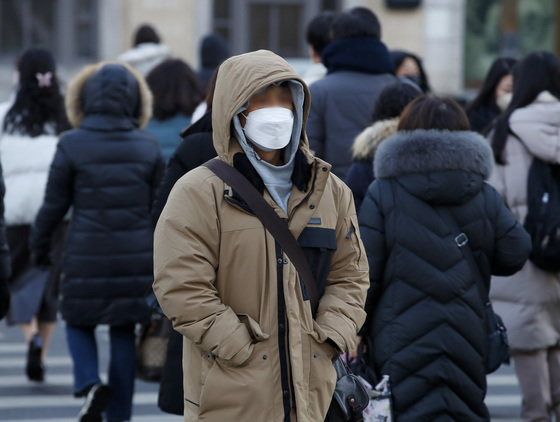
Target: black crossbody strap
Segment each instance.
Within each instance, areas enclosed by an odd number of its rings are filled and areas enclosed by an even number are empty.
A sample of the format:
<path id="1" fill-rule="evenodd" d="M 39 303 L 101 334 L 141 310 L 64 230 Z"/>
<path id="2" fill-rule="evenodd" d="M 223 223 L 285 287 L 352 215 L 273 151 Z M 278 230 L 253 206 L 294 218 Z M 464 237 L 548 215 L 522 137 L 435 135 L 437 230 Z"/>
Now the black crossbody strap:
<path id="1" fill-rule="evenodd" d="M 315 281 L 306 257 L 297 241 L 289 229 L 287 222 L 280 218 L 271 206 L 265 201 L 263 197 L 253 185 L 237 170 L 220 159 L 212 159 L 203 164 L 221 179 L 235 190 L 245 201 L 264 226 L 272 235 L 290 259 L 295 267 L 303 283 L 310 298 L 312 312 L 314 316 L 317 310 L 319 297 Z"/>
<path id="2" fill-rule="evenodd" d="M 449 210 L 442 208 L 438 208 L 439 214 L 451 229 L 454 236 L 454 241 L 462 253 L 469 266 L 474 277 L 479 290 L 479 292 L 484 304 L 488 304 L 489 300 L 488 293 L 486 288 L 486 284 L 474 257 L 471 249 L 468 244 L 469 240 L 467 236 L 459 227 Z"/>

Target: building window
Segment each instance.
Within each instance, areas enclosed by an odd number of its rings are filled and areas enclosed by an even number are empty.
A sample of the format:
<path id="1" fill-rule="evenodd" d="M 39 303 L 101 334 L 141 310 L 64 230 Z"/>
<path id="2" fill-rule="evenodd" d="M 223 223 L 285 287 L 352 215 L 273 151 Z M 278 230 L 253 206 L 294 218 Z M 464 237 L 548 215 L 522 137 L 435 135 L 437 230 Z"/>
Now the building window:
<path id="1" fill-rule="evenodd" d="M 284 57 L 307 57 L 308 51 L 305 39 L 305 28 L 307 23 L 322 10 L 340 10 L 340 0 L 214 0 L 213 29 L 228 41 L 233 53 L 237 54 L 262 48 L 271 50 Z"/>
<path id="2" fill-rule="evenodd" d="M 64 62 L 70 62 L 78 58 L 89 59 L 96 59 L 97 53 L 97 40 L 96 36 L 97 18 L 97 0 L 1 0 L 0 5 L 0 56 L 13 56 L 32 46 L 40 46 L 51 50 L 58 60 Z"/>
<path id="3" fill-rule="evenodd" d="M 465 66 L 465 73 L 466 85 L 471 87 L 480 85 L 495 58 L 502 56 L 520 58 L 533 50 L 547 50 L 557 54 L 560 47 L 557 42 L 559 35 L 559 17 L 556 0 L 534 0 L 530 1 L 518 0 L 469 0 L 469 4 L 466 10 Z"/>

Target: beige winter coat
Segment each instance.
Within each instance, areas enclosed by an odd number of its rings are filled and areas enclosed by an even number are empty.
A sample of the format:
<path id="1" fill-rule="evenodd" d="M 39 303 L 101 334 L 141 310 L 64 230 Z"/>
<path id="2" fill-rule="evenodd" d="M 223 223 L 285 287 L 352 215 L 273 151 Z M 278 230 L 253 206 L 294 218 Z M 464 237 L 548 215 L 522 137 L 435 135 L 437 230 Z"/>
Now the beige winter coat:
<path id="1" fill-rule="evenodd" d="M 546 348 L 557 344 L 560 340 L 560 274 L 545 272 L 535 266 L 528 260 L 522 270 L 511 277 L 494 277 L 492 281 L 491 294 L 496 312 L 502 316 L 506 325 L 512 350 L 533 350 Z M 527 213 L 527 187 L 528 171 L 534 156 L 548 162 L 560 163 L 560 102 L 547 92 L 542 92 L 536 101 L 526 107 L 516 110 L 510 118 L 510 127 L 519 138 L 509 136 L 505 148 L 506 166 L 497 165 L 490 181 L 502 195 L 518 221 L 523 222 Z"/>
<path id="2" fill-rule="evenodd" d="M 337 350 L 325 340 L 330 339 L 342 351 L 353 347 L 356 334 L 365 319 L 364 304 L 369 281 L 366 255 L 359 237 L 356 215 L 350 191 L 338 178 L 330 173 L 330 165 L 310 155 L 305 129 L 309 106 L 309 92 L 305 86 L 304 120 L 300 148 L 312 165 L 310 182 L 304 192 L 293 186 L 288 205 L 289 228 L 297 239 L 306 227 L 320 228 L 332 233 L 336 244 L 316 320 L 312 318 L 309 301 L 304 299 L 295 268 L 257 218 L 232 202 L 231 189 L 207 168 L 199 167 L 181 178 L 172 190 L 155 231 L 154 269 L 155 273 L 154 291 L 164 311 L 184 338 L 183 361 L 185 405 L 185 421 L 251 421 L 284 422 L 284 412 L 291 413 L 290 421 L 323 421 L 334 390 L 336 376 L 331 360 Z M 231 58 L 221 65 L 215 90 L 213 113 L 214 145 L 220 158 L 231 165 L 235 154 L 243 152 L 230 130 L 232 118 L 256 91 L 274 82 L 290 79 L 302 81 L 285 61 L 273 53 L 263 50 Z M 265 189 L 264 197 L 282 218 L 287 218 Z M 278 307 L 283 300 L 286 307 Z"/>

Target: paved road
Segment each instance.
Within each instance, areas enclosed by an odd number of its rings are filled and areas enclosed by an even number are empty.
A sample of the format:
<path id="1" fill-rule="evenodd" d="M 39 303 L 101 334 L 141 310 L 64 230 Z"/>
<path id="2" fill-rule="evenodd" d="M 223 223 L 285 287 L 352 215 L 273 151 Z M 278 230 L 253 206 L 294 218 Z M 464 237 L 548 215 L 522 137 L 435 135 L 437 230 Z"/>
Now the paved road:
<path id="1" fill-rule="evenodd" d="M 72 396 L 72 386 L 71 361 L 67 350 L 62 323 L 57 326 L 47 360 L 46 381 L 42 384 L 30 383 L 24 375 L 25 357 L 27 347 L 18 328 L 6 326 L 5 322 L 0 322 L 0 422 L 14 421 L 23 422 L 73 422 L 81 407 L 82 399 L 77 399 Z M 520 422 L 520 394 L 512 367 L 503 367 L 496 373 L 489 376 L 487 403 L 491 411 L 493 422 Z M 157 408 L 157 384 L 137 381 L 132 422 L 182 422 L 182 417 L 165 414 Z M 97 331 L 101 364 L 99 368 L 107 368 L 108 330 L 101 326 Z"/>
<path id="2" fill-rule="evenodd" d="M 14 421 L 23 422 L 74 422 L 84 400 L 72 396 L 72 364 L 68 353 L 62 324 L 57 325 L 52 344 L 47 357 L 47 369 L 45 382 L 41 384 L 29 382 L 24 374 L 25 360 L 27 348 L 19 328 L 6 326 L 5 322 L 0 322 L 0 422 Z M 162 413 L 157 406 L 157 384 L 137 380 L 132 422 L 182 422 L 183 417 Z M 108 331 L 105 326 L 97 329 L 98 346 L 100 355 L 100 367 L 107 371 Z M 102 374 L 102 379 L 107 380 L 106 374 Z"/>

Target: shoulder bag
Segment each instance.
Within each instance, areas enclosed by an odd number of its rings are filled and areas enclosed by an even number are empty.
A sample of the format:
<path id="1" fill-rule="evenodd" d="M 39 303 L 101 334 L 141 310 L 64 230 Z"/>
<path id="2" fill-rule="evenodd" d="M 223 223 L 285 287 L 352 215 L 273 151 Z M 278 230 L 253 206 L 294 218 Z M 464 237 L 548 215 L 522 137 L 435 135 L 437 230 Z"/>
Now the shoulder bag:
<path id="1" fill-rule="evenodd" d="M 500 316 L 494 312 L 483 277 L 477 264 L 471 249 L 468 245 L 469 240 L 467 236 L 459 227 L 449 210 L 443 208 L 439 208 L 441 216 L 451 230 L 454 235 L 454 242 L 461 251 L 471 270 L 485 307 L 485 316 L 487 340 L 487 351 L 485 359 L 485 368 L 487 374 L 494 372 L 500 367 L 502 363 L 509 363 L 509 347 L 506 329 Z"/>
<path id="2" fill-rule="evenodd" d="M 317 287 L 307 260 L 296 239 L 289 230 L 287 222 L 281 219 L 257 190 L 243 175 L 230 165 L 218 159 L 212 159 L 202 165 L 209 169 L 230 186 L 241 196 L 264 226 L 272 235 L 290 258 L 304 284 L 310 299 L 313 316 L 317 312 L 319 300 Z M 337 373 L 337 381 L 332 401 L 325 420 L 331 422 L 361 422 L 363 418 L 362 413 L 369 403 L 368 394 L 358 378 L 352 374 L 343 360 L 339 356 L 333 363 Z"/>

